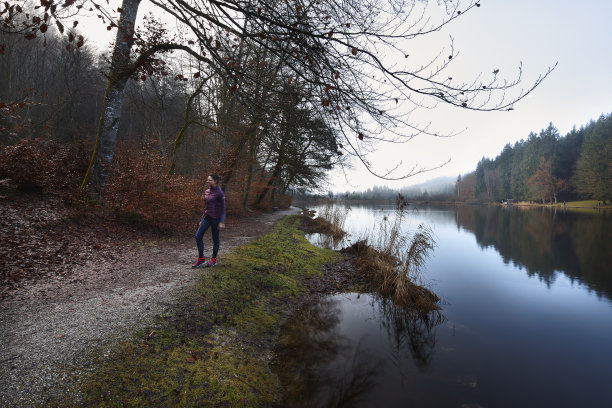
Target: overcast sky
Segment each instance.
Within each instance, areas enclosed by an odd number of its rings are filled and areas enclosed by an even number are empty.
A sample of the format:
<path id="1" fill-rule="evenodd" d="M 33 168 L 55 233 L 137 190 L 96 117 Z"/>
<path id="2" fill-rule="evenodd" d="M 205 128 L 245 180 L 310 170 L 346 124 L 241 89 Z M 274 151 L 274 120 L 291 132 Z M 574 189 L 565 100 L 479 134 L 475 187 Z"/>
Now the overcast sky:
<path id="1" fill-rule="evenodd" d="M 453 77 L 463 76 L 467 81 L 480 73 L 489 74 L 495 69 L 501 70 L 498 76 L 513 79 L 522 61 L 524 88 L 557 62 L 557 68 L 532 94 L 516 105 L 515 110 L 510 112 L 474 112 L 456 108 L 439 107 L 434 110 L 414 113 L 415 122 L 432 122 L 432 128 L 442 131 L 465 131 L 451 139 L 420 136 L 405 144 L 378 146 L 378 152 L 369 157 L 380 170 L 402 161 L 406 166 L 434 167 L 450 159 L 450 163 L 439 169 L 404 180 L 393 182 L 382 181 L 371 175 L 358 163 L 345 175 L 340 171 L 332 173 L 329 185 L 323 188 L 338 192 L 349 190 L 364 190 L 375 185 L 387 185 L 394 188 L 415 184 L 441 176 L 457 176 L 474 170 L 478 161 L 483 157 L 495 158 L 507 143 L 512 143 L 527 138 L 530 132 L 537 133 L 552 122 L 563 136 L 574 126 L 578 127 L 598 118 L 600 114 L 612 112 L 612 0 L 573 1 L 569 0 L 480 0 L 481 6 L 458 19 L 445 30 L 428 38 L 427 47 L 437 49 L 448 44 L 449 36 L 453 36 L 455 49 L 460 54 L 453 62 Z M 109 41 L 104 32 L 93 36 L 100 42 Z M 147 9 L 144 2 L 139 17 Z"/>
<path id="2" fill-rule="evenodd" d="M 381 147 L 378 153 L 371 156 L 372 162 L 389 166 L 401 160 L 406 165 L 419 164 L 425 167 L 433 167 L 450 159 L 450 163 L 439 169 L 404 180 L 395 182 L 382 181 L 368 174 L 360 164 L 348 173 L 348 183 L 343 174 L 335 173 L 329 187 L 332 191 L 363 190 L 375 185 L 387 185 L 394 188 L 415 184 L 441 176 L 457 176 L 474 170 L 481 157 L 495 158 L 505 145 L 527 138 L 530 132 L 538 133 L 551 122 L 564 137 L 574 126 L 579 127 L 612 110 L 612 1 L 604 0 L 577 1 L 563 0 L 481 0 L 482 6 L 457 20 L 440 35 L 446 40 L 451 35 L 460 54 L 456 61 L 466 76 L 500 70 L 500 76 L 514 77 L 522 60 L 525 86 L 558 62 L 556 69 L 531 95 L 516 105 L 516 110 L 509 112 L 472 112 L 461 109 L 442 107 L 433 111 L 420 114 L 432 120 L 432 126 L 443 129 L 464 130 L 462 134 L 450 139 L 442 139 L 420 136 L 406 144 Z"/>

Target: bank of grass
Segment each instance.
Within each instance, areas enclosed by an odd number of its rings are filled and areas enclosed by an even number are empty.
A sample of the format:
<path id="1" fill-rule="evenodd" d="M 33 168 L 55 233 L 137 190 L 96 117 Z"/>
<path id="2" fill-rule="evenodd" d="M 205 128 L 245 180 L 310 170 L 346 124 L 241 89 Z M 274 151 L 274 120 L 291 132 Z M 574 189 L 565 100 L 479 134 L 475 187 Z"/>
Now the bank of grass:
<path id="1" fill-rule="evenodd" d="M 307 232 L 315 232 L 325 234 L 338 241 L 347 235 L 343 228 L 347 218 L 348 209 L 333 203 L 328 203 L 320 210 L 318 216 L 314 211 L 306 209 L 303 210 L 303 214 L 301 228 Z"/>
<path id="2" fill-rule="evenodd" d="M 584 200 L 580 201 L 560 202 L 550 205 L 552 206 L 558 207 L 581 208 L 601 208 L 612 209 L 612 207 L 609 203 L 605 204 L 600 200 Z"/>
<path id="3" fill-rule="evenodd" d="M 95 357 L 92 363 L 98 368 L 86 377 L 74 379 L 78 387 L 73 395 L 51 401 L 50 405 L 110 407 L 121 406 L 144 407 L 178 407 L 211 406 L 228 407 L 251 406 L 272 406 L 280 401 L 280 388 L 278 379 L 269 368 L 274 342 L 279 333 L 281 318 L 290 313 L 295 303 L 306 291 L 304 284 L 309 278 L 318 276 L 324 264 L 340 261 L 342 256 L 335 252 L 318 248 L 309 243 L 298 229 L 299 216 L 290 216 L 280 221 L 272 231 L 248 245 L 238 248 L 230 254 L 214 269 L 198 269 L 199 280 L 185 295 L 171 313 L 158 318 L 155 323 L 114 347 L 106 357 Z"/>
<path id="4" fill-rule="evenodd" d="M 356 256 L 356 263 L 359 273 L 364 277 L 374 291 L 391 300 L 393 304 L 409 314 L 414 312 L 423 317 L 434 315 L 439 317 L 440 299 L 436 294 L 428 289 L 423 285 L 420 270 L 436 244 L 430 229 L 421 224 L 412 236 L 405 236 L 400 233 L 401 218 L 398 214 L 395 222 L 390 225 L 382 224 L 378 242 L 373 243 L 366 237 L 343 251 Z"/>
<path id="5" fill-rule="evenodd" d="M 522 201 L 516 202 L 512 205 L 518 206 L 529 207 L 552 207 L 572 209 L 576 208 L 581 209 L 612 209 L 612 205 L 608 202 L 604 203 L 603 201 L 599 200 L 583 200 L 579 201 L 568 201 L 564 202 L 562 201 L 555 203 L 548 203 L 534 202 Z"/>
<path id="6" fill-rule="evenodd" d="M 607 211 L 612 210 L 612 205 L 609 201 L 604 204 L 603 201 L 593 200 L 583 200 L 579 201 L 572 201 L 552 203 L 522 202 L 517 202 L 512 205 L 521 208 L 543 208 L 567 211 L 578 213 L 584 213 L 593 214 L 603 210 Z"/>

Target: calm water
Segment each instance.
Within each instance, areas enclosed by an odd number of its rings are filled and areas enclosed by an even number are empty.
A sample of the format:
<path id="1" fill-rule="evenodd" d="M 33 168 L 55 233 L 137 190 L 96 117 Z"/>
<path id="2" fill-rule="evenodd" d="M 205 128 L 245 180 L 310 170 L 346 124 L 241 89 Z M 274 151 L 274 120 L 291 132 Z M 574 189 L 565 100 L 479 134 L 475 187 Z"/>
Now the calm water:
<path id="1" fill-rule="evenodd" d="M 403 226 L 406 232 L 413 231 L 421 222 L 432 227 L 438 245 L 424 268 L 423 275 L 429 287 L 444 299 L 442 319 L 426 321 L 400 312 L 387 302 L 372 295 L 347 294 L 328 297 L 315 304 L 307 305 L 287 322 L 282 331 L 278 373 L 288 392 L 284 404 L 291 406 L 420 407 L 612 407 L 612 214 L 510 209 L 468 206 L 464 207 L 422 208 L 411 210 Z M 345 229 L 351 232 L 350 240 L 375 236 L 382 217 L 394 217 L 393 207 L 352 207 Z"/>

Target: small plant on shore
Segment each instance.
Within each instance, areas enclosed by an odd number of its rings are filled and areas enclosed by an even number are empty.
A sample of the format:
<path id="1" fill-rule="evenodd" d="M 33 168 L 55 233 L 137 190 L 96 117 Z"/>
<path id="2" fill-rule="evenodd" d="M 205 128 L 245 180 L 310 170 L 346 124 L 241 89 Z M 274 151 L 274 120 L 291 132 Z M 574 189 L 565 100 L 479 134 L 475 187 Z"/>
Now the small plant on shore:
<path id="1" fill-rule="evenodd" d="M 347 233 L 344 231 L 344 227 L 347 217 L 351 207 L 337 205 L 334 203 L 328 203 L 319 213 L 319 218 L 328 222 L 329 226 L 330 224 L 329 233 L 334 237 L 339 238 L 343 237 Z"/>
<path id="2" fill-rule="evenodd" d="M 345 237 L 346 233 L 344 227 L 350 207 L 346 206 L 339 206 L 332 203 L 328 203 L 319 211 L 319 215 L 315 218 L 313 218 L 316 212 L 311 210 L 304 209 L 304 213 L 303 228 L 309 232 L 316 232 L 328 235 L 335 241 L 340 240 Z"/>
<path id="3" fill-rule="evenodd" d="M 420 270 L 436 244 L 431 229 L 423 224 L 419 225 L 415 233 L 411 236 L 402 234 L 401 225 L 405 218 L 405 206 L 398 200 L 396 215 L 391 222 L 386 216 L 381 223 L 377 241 L 371 245 L 367 237 L 357 242 L 349 249 L 358 255 L 357 263 L 361 272 L 369 276 L 378 291 L 398 305 L 408 308 L 413 308 L 425 314 L 441 309 L 438 304 L 440 300 L 438 296 L 423 286 Z"/>

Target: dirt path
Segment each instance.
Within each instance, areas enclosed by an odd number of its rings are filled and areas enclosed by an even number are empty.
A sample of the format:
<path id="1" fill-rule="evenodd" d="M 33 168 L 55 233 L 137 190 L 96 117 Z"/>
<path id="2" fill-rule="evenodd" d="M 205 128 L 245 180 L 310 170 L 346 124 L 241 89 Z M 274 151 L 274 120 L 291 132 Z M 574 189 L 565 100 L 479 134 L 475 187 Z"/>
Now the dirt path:
<path id="1" fill-rule="evenodd" d="M 148 242 L 138 248 L 119 253 L 111 260 L 87 262 L 84 266 L 76 266 L 68 274 L 48 278 L 16 289 L 5 299 L 0 302 L 0 407 L 28 407 L 43 403 L 46 397 L 56 392 L 70 392 L 76 385 L 70 383 L 70 374 L 89 369 L 86 355 L 93 350 L 105 350 L 147 323 L 154 316 L 167 312 L 182 289 L 193 282 L 198 273 L 206 273 L 206 269 L 192 270 L 191 265 L 197 255 L 195 242 L 186 239 L 185 242 Z M 224 254 L 266 232 L 283 216 L 299 213 L 298 208 L 241 219 L 237 224 L 228 223 L 221 236 L 220 263 Z M 211 240 L 209 231 L 204 239 L 206 252 L 210 251 Z"/>

